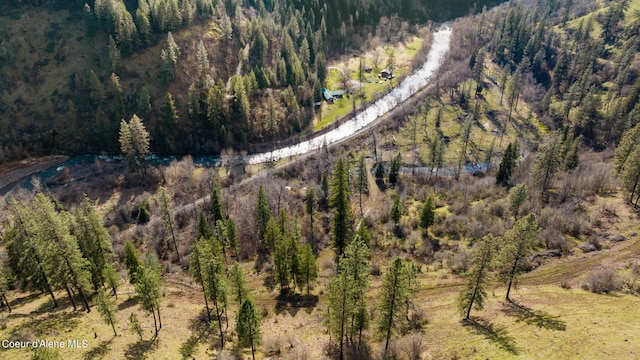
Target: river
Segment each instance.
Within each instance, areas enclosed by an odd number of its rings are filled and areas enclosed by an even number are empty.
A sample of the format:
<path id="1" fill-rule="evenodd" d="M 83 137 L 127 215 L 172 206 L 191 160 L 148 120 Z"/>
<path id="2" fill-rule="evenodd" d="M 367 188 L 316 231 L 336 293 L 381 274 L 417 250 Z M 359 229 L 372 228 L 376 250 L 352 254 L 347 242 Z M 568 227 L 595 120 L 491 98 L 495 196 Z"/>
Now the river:
<path id="1" fill-rule="evenodd" d="M 408 99 L 412 95 L 426 86 L 439 68 L 449 50 L 452 31 L 448 25 L 442 25 L 438 31 L 434 33 L 432 43 L 427 58 L 423 66 L 407 77 L 392 91 L 375 102 L 363 111 L 337 128 L 315 138 L 269 152 L 249 155 L 246 161 L 250 164 L 257 164 L 303 154 L 319 149 L 324 143 L 331 144 L 344 140 L 354 135 L 377 119 Z"/>
<path id="2" fill-rule="evenodd" d="M 445 59 L 446 54 L 449 50 L 452 31 L 449 25 L 443 24 L 433 35 L 432 43 L 426 60 L 423 66 L 408 76 L 396 87 L 392 91 L 375 102 L 363 111 L 333 130 L 308 140 L 302 141 L 296 144 L 267 152 L 248 155 L 244 158 L 234 159 L 241 163 L 252 164 L 263 163 L 312 152 L 322 147 L 324 143 L 329 144 L 334 144 L 350 138 L 365 128 L 381 116 L 392 110 L 428 84 Z M 97 158 L 104 161 L 117 161 L 119 157 L 108 157 L 93 155 L 75 156 L 61 164 L 31 175 L 25 178 L 8 185 L 0 189 L 0 195 L 5 196 L 17 187 L 31 189 L 31 179 L 35 177 L 43 183 L 66 167 L 91 163 Z M 194 163 L 201 166 L 215 166 L 218 162 L 218 157 L 212 156 L 193 156 Z M 150 161 L 155 164 L 165 164 L 180 157 L 174 156 L 154 156 Z"/>

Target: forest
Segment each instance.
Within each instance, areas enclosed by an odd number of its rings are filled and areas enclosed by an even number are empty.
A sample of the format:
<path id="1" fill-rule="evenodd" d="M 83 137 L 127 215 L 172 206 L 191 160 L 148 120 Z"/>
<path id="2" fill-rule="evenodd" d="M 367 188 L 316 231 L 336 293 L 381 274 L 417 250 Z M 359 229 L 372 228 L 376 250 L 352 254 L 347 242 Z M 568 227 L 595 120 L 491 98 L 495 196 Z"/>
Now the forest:
<path id="1" fill-rule="evenodd" d="M 52 145 L 30 150 L 17 139 L 34 139 L 39 121 L 6 133 L 5 161 L 39 153 L 87 151 L 121 153 L 122 159 L 66 168 L 45 182 L 33 181 L 32 190 L 15 190 L 1 198 L 0 335 L 5 353 L 16 359 L 100 358 L 343 359 L 574 358 L 635 358 L 640 350 L 635 338 L 640 331 L 630 312 L 640 304 L 640 54 L 640 0 L 524 0 L 452 14 L 449 53 L 428 85 L 361 133 L 301 156 L 260 164 L 241 163 L 202 167 L 190 155 L 162 166 L 147 161 L 153 152 L 245 152 L 310 130 L 320 89 L 328 83 L 330 63 L 339 67 L 356 53 L 367 62 L 374 54 L 371 43 L 403 42 L 401 32 L 426 19 L 439 20 L 418 2 L 272 2 L 144 1 L 119 3 L 107 0 L 91 5 L 81 28 L 110 49 L 109 71 L 71 78 L 78 90 L 67 94 L 64 120 L 50 120 L 69 132 L 51 130 L 49 135 L 79 150 Z M 108 129 L 87 129 L 68 109 L 81 113 L 103 112 Z M 89 347 L 23 347 L 27 341 L 85 339 Z M 139 53 L 152 49 L 157 62 L 152 74 L 133 74 Z M 75 1 L 4 5 L 16 9 L 44 7 L 55 13 L 78 5 Z M 118 30 L 113 18 L 133 13 L 148 23 L 147 41 L 142 43 L 139 18 L 117 22 Z M 135 78 L 153 80 L 136 95 Z M 191 34 L 196 30 L 211 33 L 201 40 Z M 355 11 L 336 11 L 332 5 Z"/>
<path id="2" fill-rule="evenodd" d="M 352 48 L 358 48 L 375 36 L 389 43 L 398 32 L 409 33 L 428 20 L 442 21 L 471 12 L 473 5 L 469 0 L 457 1 L 454 8 L 444 1 L 320 1 L 154 0 L 148 1 L 98 0 L 94 1 L 20 1 L 4 5 L 3 20 L 8 26 L 2 29 L 0 48 L 0 72 L 3 84 L 0 107 L 3 117 L 0 162 L 33 156 L 55 154 L 118 153 L 117 134 L 120 121 L 136 114 L 146 121 L 153 135 L 152 150 L 157 153 L 220 153 L 225 149 L 253 152 L 262 145 L 297 136 L 311 128 L 327 75 L 327 60 Z M 48 23 L 32 23 L 43 12 L 51 17 Z M 479 2 L 476 6 L 497 4 L 496 0 Z"/>

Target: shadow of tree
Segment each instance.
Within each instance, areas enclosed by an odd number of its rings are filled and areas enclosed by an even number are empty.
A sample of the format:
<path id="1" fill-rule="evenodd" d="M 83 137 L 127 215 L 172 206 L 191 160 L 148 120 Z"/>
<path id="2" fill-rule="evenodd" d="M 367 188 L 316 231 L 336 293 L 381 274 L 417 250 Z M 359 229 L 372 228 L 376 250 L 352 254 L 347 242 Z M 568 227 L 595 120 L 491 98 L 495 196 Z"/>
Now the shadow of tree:
<path id="1" fill-rule="evenodd" d="M 41 296 L 43 296 L 46 294 L 36 293 L 32 293 L 26 296 L 18 297 L 17 297 L 9 301 L 9 305 L 10 305 L 12 309 L 24 305 L 33 301 L 37 299 Z"/>
<path id="2" fill-rule="evenodd" d="M 193 334 L 180 346 L 179 351 L 183 358 L 183 359 L 187 359 L 192 357 L 194 352 L 200 341 L 199 337 Z"/>
<path id="3" fill-rule="evenodd" d="M 124 310 L 125 309 L 136 305 L 137 304 L 138 304 L 137 298 L 133 297 L 132 297 L 123 302 L 118 305 L 118 311 Z"/>
<path id="4" fill-rule="evenodd" d="M 268 291 L 270 292 L 274 290 L 276 286 L 276 282 L 273 273 L 269 273 L 264 277 L 263 284 Z"/>
<path id="5" fill-rule="evenodd" d="M 488 321 L 478 317 L 474 317 L 470 319 L 463 319 L 461 322 L 463 326 L 471 328 L 475 332 L 480 335 L 482 335 L 489 340 L 495 343 L 504 350 L 514 355 L 518 355 L 519 351 L 515 343 L 515 339 L 507 334 L 506 328 L 496 326 Z"/>
<path id="6" fill-rule="evenodd" d="M 318 295 L 303 295 L 289 291 L 285 292 L 281 292 L 276 298 L 275 313 L 279 314 L 286 310 L 291 316 L 295 316 L 301 308 L 309 309 L 317 306 L 319 299 Z"/>
<path id="7" fill-rule="evenodd" d="M 566 322 L 559 320 L 560 316 L 553 316 L 543 311 L 537 310 L 533 310 L 525 306 L 512 301 L 504 304 L 503 305 L 502 311 L 509 316 L 515 317 L 517 322 L 523 322 L 529 325 L 534 325 L 540 328 L 543 328 L 551 330 L 564 331 L 566 330 Z"/>
<path id="8" fill-rule="evenodd" d="M 106 341 L 102 341 L 99 345 L 88 352 L 83 356 L 83 360 L 86 360 L 101 359 L 105 357 L 109 350 L 108 345 L 112 342 L 113 338 L 111 339 Z"/>
<path id="9" fill-rule="evenodd" d="M 63 333 L 69 329 L 77 327 L 79 323 L 78 318 L 84 315 L 83 311 L 77 310 L 79 311 L 58 311 L 44 316 L 32 317 L 31 321 L 26 321 L 12 331 L 12 335 L 19 332 L 26 330 L 32 333 L 33 336 L 40 337 L 52 334 L 58 334 Z"/>
<path id="10" fill-rule="evenodd" d="M 126 359 L 132 359 L 138 360 L 143 359 L 147 359 L 148 355 L 147 353 L 157 348 L 158 345 L 155 337 L 149 340 L 142 340 L 128 346 L 124 354 Z"/>

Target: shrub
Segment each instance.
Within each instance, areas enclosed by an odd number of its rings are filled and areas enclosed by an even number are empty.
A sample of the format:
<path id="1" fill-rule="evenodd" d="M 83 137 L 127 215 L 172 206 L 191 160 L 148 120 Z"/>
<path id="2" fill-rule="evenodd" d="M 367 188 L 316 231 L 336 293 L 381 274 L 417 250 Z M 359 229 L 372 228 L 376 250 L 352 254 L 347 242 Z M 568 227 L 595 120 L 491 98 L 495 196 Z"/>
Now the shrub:
<path id="1" fill-rule="evenodd" d="M 604 293 L 608 293 L 620 290 L 620 283 L 615 269 L 611 268 L 605 268 L 603 269 L 597 270 L 591 273 L 587 280 L 587 284 L 590 291 L 597 294 Z"/>
<path id="2" fill-rule="evenodd" d="M 151 214 L 146 204 L 142 203 L 141 204 L 140 203 L 136 212 L 136 216 L 135 216 L 138 223 L 139 224 L 145 224 L 150 221 Z"/>
<path id="3" fill-rule="evenodd" d="M 422 354 L 426 349 L 426 344 L 424 340 L 424 335 L 416 333 L 408 337 L 405 341 L 406 343 L 404 347 L 406 355 L 408 360 L 418 360 L 422 359 Z"/>

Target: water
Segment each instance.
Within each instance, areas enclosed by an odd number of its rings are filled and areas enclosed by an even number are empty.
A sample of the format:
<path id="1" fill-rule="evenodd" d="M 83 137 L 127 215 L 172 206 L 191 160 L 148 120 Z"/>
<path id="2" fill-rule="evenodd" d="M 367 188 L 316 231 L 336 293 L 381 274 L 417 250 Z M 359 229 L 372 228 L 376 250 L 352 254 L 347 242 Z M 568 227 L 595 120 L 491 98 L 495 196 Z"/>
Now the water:
<path id="1" fill-rule="evenodd" d="M 391 92 L 375 102 L 362 112 L 338 127 L 318 137 L 272 151 L 249 155 L 243 158 L 239 156 L 230 160 L 235 163 L 258 164 L 277 160 L 288 157 L 305 154 L 321 148 L 324 143 L 329 144 L 335 143 L 348 138 L 368 125 L 406 100 L 412 95 L 426 86 L 440 66 L 449 50 L 451 33 L 450 26 L 442 25 L 438 32 L 434 33 L 431 47 L 426 60 L 422 67 L 407 77 L 395 88 Z M 32 189 L 31 179 L 35 178 L 44 183 L 66 167 L 93 163 L 97 159 L 104 161 L 122 161 L 121 157 L 112 157 L 100 155 L 82 155 L 75 156 L 63 163 L 32 175 L 6 186 L 0 190 L 0 195 L 4 196 L 17 187 L 21 187 L 28 190 Z M 218 166 L 220 158 L 216 156 L 194 156 L 193 160 L 196 165 L 208 167 Z M 180 160 L 183 156 L 167 156 L 151 155 L 148 160 L 152 165 L 165 165 L 174 160 Z"/>
<path id="2" fill-rule="evenodd" d="M 396 88 L 350 120 L 333 130 L 321 136 L 269 152 L 249 155 L 245 161 L 250 164 L 255 164 L 273 161 L 292 156 L 304 154 L 321 148 L 324 143 L 330 144 L 346 139 L 394 108 L 399 104 L 427 85 L 444 60 L 450 46 L 450 39 L 452 32 L 449 26 L 443 24 L 438 32 L 434 33 L 431 47 L 426 61 L 421 68 L 404 79 Z"/>

